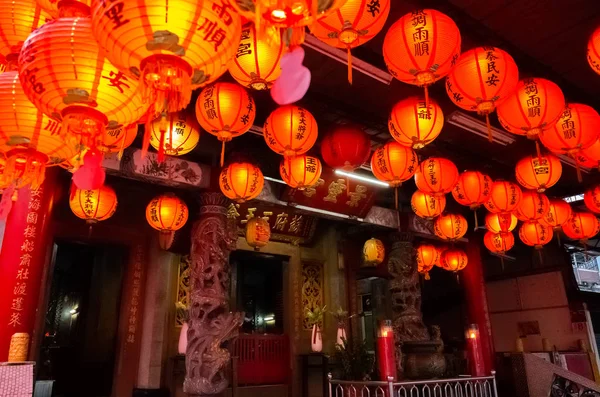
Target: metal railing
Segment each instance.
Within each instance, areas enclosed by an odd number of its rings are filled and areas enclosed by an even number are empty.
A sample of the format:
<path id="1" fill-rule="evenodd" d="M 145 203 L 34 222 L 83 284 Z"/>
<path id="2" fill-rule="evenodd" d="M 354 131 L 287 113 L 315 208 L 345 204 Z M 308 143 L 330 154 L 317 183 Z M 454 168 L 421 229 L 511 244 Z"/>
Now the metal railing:
<path id="1" fill-rule="evenodd" d="M 331 374 L 328 375 L 329 381 L 329 397 L 498 397 L 496 383 L 495 372 L 492 370 L 492 375 L 483 377 L 470 377 L 417 381 L 396 382 L 390 377 L 387 381 L 367 381 L 366 382 L 333 380 Z"/>

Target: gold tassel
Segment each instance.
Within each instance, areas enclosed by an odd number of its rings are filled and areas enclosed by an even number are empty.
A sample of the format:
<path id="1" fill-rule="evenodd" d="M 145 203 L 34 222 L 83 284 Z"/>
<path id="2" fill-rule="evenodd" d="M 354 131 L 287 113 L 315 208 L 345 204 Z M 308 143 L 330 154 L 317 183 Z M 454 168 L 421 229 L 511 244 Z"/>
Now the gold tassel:
<path id="1" fill-rule="evenodd" d="M 494 141 L 491 129 L 491 126 L 488 113 L 485 114 L 487 129 L 488 135 L 488 139 L 490 143 L 493 143 Z"/>
<path id="2" fill-rule="evenodd" d="M 348 76 L 348 81 L 351 86 L 353 82 L 353 73 L 352 58 L 351 49 L 349 45 L 347 48 L 347 58 L 348 72 L 347 70 Z"/>
<path id="3" fill-rule="evenodd" d="M 226 142 L 223 139 L 222 143 L 222 147 L 220 159 L 220 165 L 222 168 L 224 164 L 225 146 Z"/>

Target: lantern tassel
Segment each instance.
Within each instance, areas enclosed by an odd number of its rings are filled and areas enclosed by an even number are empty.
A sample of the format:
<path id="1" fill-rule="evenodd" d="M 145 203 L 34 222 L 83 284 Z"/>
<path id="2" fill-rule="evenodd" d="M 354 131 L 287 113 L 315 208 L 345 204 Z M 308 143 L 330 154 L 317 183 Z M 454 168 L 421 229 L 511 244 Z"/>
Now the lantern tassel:
<path id="1" fill-rule="evenodd" d="M 394 191 L 395 199 L 395 208 L 397 212 L 399 210 L 399 206 L 398 201 L 399 203 L 398 196 L 398 187 L 395 187 Z"/>
<path id="2" fill-rule="evenodd" d="M 93 224 L 91 223 L 89 224 L 88 233 L 88 239 L 90 239 L 92 235 L 93 228 Z"/>
<path id="3" fill-rule="evenodd" d="M 474 230 L 475 231 L 479 228 L 478 221 L 477 210 L 475 209 L 473 210 L 474 216 L 474 221 L 475 225 Z"/>
<path id="4" fill-rule="evenodd" d="M 543 264 L 543 258 L 541 250 L 541 248 L 538 248 L 537 250 L 540 263 L 541 264 Z"/>
<path id="5" fill-rule="evenodd" d="M 351 48 L 349 45 L 347 48 L 347 62 L 348 68 L 347 75 L 349 84 L 352 85 L 353 81 L 353 72 L 352 59 Z"/>
<path id="6" fill-rule="evenodd" d="M 430 115 L 429 102 L 429 98 L 428 85 L 424 85 L 424 89 L 425 105 L 426 111 L 428 116 Z"/>
<path id="7" fill-rule="evenodd" d="M 489 118 L 489 113 L 487 113 L 485 114 L 487 129 L 488 135 L 488 139 L 490 143 L 492 143 L 494 142 L 493 135 L 491 130 L 491 126 Z"/>
<path id="8" fill-rule="evenodd" d="M 222 168 L 224 164 L 225 146 L 225 141 L 222 141 L 222 148 L 220 158 L 220 165 Z"/>
<path id="9" fill-rule="evenodd" d="M 147 156 L 150 140 L 151 129 L 151 125 L 153 117 L 153 114 L 149 109 L 146 119 L 145 123 L 144 128 L 145 129 L 143 138 L 141 156 L 142 159 L 145 159 Z"/>
<path id="10" fill-rule="evenodd" d="M 430 277 L 429 272 L 426 272 L 425 275 L 425 280 L 430 280 Z"/>
<path id="11" fill-rule="evenodd" d="M 504 265 L 504 260 L 503 256 L 500 256 L 501 264 L 501 268 L 503 273 L 505 268 Z"/>
<path id="12" fill-rule="evenodd" d="M 541 151 L 539 143 L 539 140 L 536 139 L 535 141 L 536 151 L 539 163 L 540 161 L 541 163 Z"/>

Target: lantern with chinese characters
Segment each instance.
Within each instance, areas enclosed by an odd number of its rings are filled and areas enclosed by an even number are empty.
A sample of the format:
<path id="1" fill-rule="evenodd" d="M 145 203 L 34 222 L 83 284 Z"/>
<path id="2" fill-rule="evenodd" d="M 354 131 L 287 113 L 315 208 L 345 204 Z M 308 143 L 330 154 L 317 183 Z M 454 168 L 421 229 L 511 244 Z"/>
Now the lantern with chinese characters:
<path id="1" fill-rule="evenodd" d="M 465 218 L 459 214 L 442 214 L 434 220 L 434 231 L 435 235 L 443 240 L 455 241 L 463 237 L 466 233 L 468 228 L 468 224 Z"/>
<path id="2" fill-rule="evenodd" d="M 153 121 L 151 125 L 150 143 L 159 153 L 159 158 L 161 153 L 171 156 L 178 156 L 186 154 L 192 151 L 198 143 L 200 135 L 199 126 L 194 116 L 186 112 L 169 113 L 165 119 L 159 118 Z"/>
<path id="3" fill-rule="evenodd" d="M 444 211 L 446 204 L 446 198 L 444 195 L 438 196 L 425 193 L 417 189 L 413 194 L 411 200 L 411 206 L 414 213 L 419 217 L 430 220 L 440 215 Z"/>
<path id="4" fill-rule="evenodd" d="M 514 246 L 514 238 L 513 234 L 509 232 L 505 232 L 495 233 L 489 231 L 484 234 L 484 244 L 489 251 L 493 253 L 504 255 L 508 251 Z"/>
<path id="5" fill-rule="evenodd" d="M 225 143 L 236 137 L 245 133 L 252 127 L 255 117 L 256 112 L 254 100 L 244 88 L 237 84 L 218 82 L 203 89 L 198 98 L 196 104 L 196 116 L 199 123 L 205 130 L 218 138 L 222 142 L 221 163 L 223 167 L 224 157 Z"/>
<path id="6" fill-rule="evenodd" d="M 468 257 L 466 253 L 461 249 L 449 248 L 444 251 L 441 256 L 441 267 L 445 270 L 453 272 L 457 272 L 463 270 L 467 266 L 468 262 Z"/>
<path id="7" fill-rule="evenodd" d="M 417 169 L 418 164 L 418 160 L 414 151 L 408 147 L 403 146 L 395 142 L 389 142 L 375 150 L 371 158 L 371 168 L 374 175 L 380 181 L 386 182 L 392 187 L 397 187 L 413 176 Z"/>
<path id="8" fill-rule="evenodd" d="M 241 19 L 227 0 L 206 0 L 199 3 L 192 0 L 172 0 L 167 3 L 161 0 L 148 0 L 134 1 L 116 0 L 110 1 L 92 0 L 92 21 L 94 28 L 94 34 L 101 48 L 105 50 L 109 59 L 119 70 L 128 72 L 131 77 L 139 78 L 144 99 L 153 104 L 156 113 L 179 111 L 187 106 L 190 100 L 192 89 L 215 81 L 226 71 L 228 61 L 233 57 L 237 50 L 241 32 Z"/>
<path id="9" fill-rule="evenodd" d="M 242 162 L 234 162 L 222 169 L 219 179 L 220 188 L 223 194 L 228 198 L 238 203 L 242 203 L 255 198 L 260 194 L 264 185 L 264 179 L 262 171 L 256 166 L 250 163 Z"/>
<path id="10" fill-rule="evenodd" d="M 527 78 L 518 82 L 516 90 L 501 103 L 499 105 L 497 110 L 498 116 L 498 120 L 505 130 L 517 135 L 525 135 L 530 139 L 535 141 L 539 157 L 540 154 L 538 140 L 539 135 L 544 129 L 552 128 L 564 110 L 565 104 L 564 96 L 559 86 L 548 80 L 540 78 Z"/>
<path id="11" fill-rule="evenodd" d="M 167 193 L 156 197 L 149 203 L 146 209 L 146 218 L 151 227 L 159 231 L 159 241 L 160 247 L 164 250 L 169 249 L 173 242 L 175 232 L 183 227 L 187 221 L 188 217 L 188 209 L 186 203 L 172 193 Z"/>
<path id="12" fill-rule="evenodd" d="M 270 239 L 271 233 L 270 226 L 267 220 L 261 217 L 254 217 L 249 219 L 246 225 L 245 233 L 245 237 L 248 244 L 256 250 L 254 251 L 259 251 L 262 247 L 266 246 Z"/>
<path id="13" fill-rule="evenodd" d="M 488 201 L 484 205 L 491 213 L 508 213 L 517 209 L 522 199 L 522 192 L 519 186 L 513 182 L 503 181 L 495 181 L 492 185 L 491 195 Z"/>
<path id="14" fill-rule="evenodd" d="M 440 264 L 441 256 L 440 252 L 436 246 L 428 244 L 421 244 L 416 250 L 417 269 L 419 273 L 424 275 L 426 280 L 430 280 L 429 271 L 435 266 L 439 266 Z"/>
<path id="15" fill-rule="evenodd" d="M 542 223 L 552 227 L 554 231 L 559 231 L 563 225 L 571 218 L 572 214 L 572 209 L 569 203 L 568 203 L 562 199 L 551 199 L 550 202 L 549 210 L 544 218 L 540 219 Z"/>
<path id="16" fill-rule="evenodd" d="M 510 232 L 517 226 L 518 220 L 516 216 L 512 213 L 487 213 L 485 220 L 486 227 L 488 231 L 493 233 Z"/>
<path id="17" fill-rule="evenodd" d="M 0 15 L 0 49 L 0 58 L 6 61 L 9 70 L 15 70 L 17 66 L 17 60 L 23 44 L 29 35 L 36 29 L 44 24 L 51 19 L 51 16 L 38 5 L 35 0 L 1 0 L 0 5 L 3 11 Z"/>
<path id="18" fill-rule="evenodd" d="M 351 49 L 361 45 L 367 42 L 380 32 L 384 25 L 389 14 L 391 0 L 378 0 L 375 2 L 372 0 L 346 0 L 340 8 L 326 17 L 319 20 L 310 26 L 311 33 L 320 40 L 331 46 L 346 49 L 348 54 L 348 80 L 352 84 L 352 62 Z"/>
<path id="19" fill-rule="evenodd" d="M 477 171 L 465 171 L 459 175 L 458 181 L 452 190 L 452 194 L 455 200 L 460 204 L 464 206 L 468 206 L 472 210 L 476 210 L 490 198 L 491 188 L 493 182 L 489 176 Z"/>
<path id="20" fill-rule="evenodd" d="M 418 97 L 410 97 L 397 102 L 393 107 L 388 119 L 388 128 L 391 135 L 399 144 L 419 150 L 437 138 L 441 131 L 444 123 L 444 116 L 441 108 L 434 100 L 429 100 L 429 104 L 427 108 L 425 100 Z"/>
<path id="21" fill-rule="evenodd" d="M 600 26 L 592 34 L 588 42 L 587 49 L 587 56 L 588 62 L 592 69 L 598 74 L 600 74 Z"/>
<path id="22" fill-rule="evenodd" d="M 329 167 L 336 169 L 341 169 L 347 172 L 351 172 L 365 163 L 369 158 L 371 152 L 371 148 L 369 136 L 362 128 L 352 125 L 338 125 L 325 136 L 321 143 L 321 150 L 322 158 Z"/>
<path id="23" fill-rule="evenodd" d="M 432 157 L 422 162 L 417 170 L 415 174 L 415 182 L 418 189 L 424 192 L 435 195 L 443 195 L 452 191 L 452 190 L 458 181 L 459 175 L 458 169 L 453 162 L 447 159 L 438 157 Z"/>
<path id="24" fill-rule="evenodd" d="M 65 143 L 59 136 L 60 124 L 45 115 L 30 102 L 23 91 L 17 72 L 10 71 L 0 74 L 0 152 L 6 156 L 5 168 L 0 183 L 7 186 L 14 183 L 16 188 L 20 188 L 29 184 L 35 189 L 43 182 L 46 166 L 52 166 L 74 157 L 78 151 L 77 147 Z"/>
<path id="25" fill-rule="evenodd" d="M 586 244 L 587 241 L 599 233 L 599 222 L 596 216 L 589 212 L 574 212 L 569 220 L 562 225 L 562 229 L 566 236 L 574 240 L 579 240 L 582 244 Z"/>
<path id="26" fill-rule="evenodd" d="M 586 207 L 591 211 L 595 213 L 600 214 L 600 186 L 596 185 L 586 190 L 584 194 L 584 202 Z"/>
<path id="27" fill-rule="evenodd" d="M 493 140 L 489 119 L 489 114 L 495 110 L 497 104 L 506 99 L 517 87 L 518 79 L 518 68 L 512 57 L 503 50 L 493 47 L 478 47 L 462 54 L 451 71 L 446 82 L 446 90 L 451 100 L 462 109 L 470 111 L 475 111 L 480 115 L 485 115 L 488 126 L 488 136 L 491 143 Z"/>
<path id="28" fill-rule="evenodd" d="M 519 184 L 527 189 L 535 190 L 541 193 L 556 184 L 562 175 L 562 165 L 560 161 L 557 157 L 550 154 L 535 156 L 528 156 L 520 160 L 515 167 L 515 171 L 516 179 Z"/>
<path id="29" fill-rule="evenodd" d="M 115 213 L 118 203 L 116 193 L 111 187 L 104 185 L 98 189 L 92 190 L 81 190 L 72 185 L 69 200 L 69 204 L 72 211 L 77 217 L 85 220 L 89 224 L 93 224 L 108 219 Z"/>
<path id="30" fill-rule="evenodd" d="M 300 156 L 284 157 L 280 164 L 280 175 L 285 183 L 292 188 L 302 190 L 314 186 L 319 180 L 322 170 L 322 166 L 320 160 L 316 157 L 305 155 L 298 155 Z"/>
<path id="31" fill-rule="evenodd" d="M 119 126 L 108 128 L 106 129 L 100 138 L 97 146 L 100 151 L 106 153 L 113 153 L 118 152 L 121 156 L 124 149 L 130 146 L 136 138 L 138 129 L 138 125 L 134 123 L 127 126 Z"/>
<path id="32" fill-rule="evenodd" d="M 461 40 L 459 29 L 452 19 L 438 11 L 430 9 L 422 9 L 406 14 L 393 24 L 387 31 L 383 45 L 383 56 L 388 69 L 395 78 L 403 82 L 425 88 L 426 103 L 428 95 L 427 87 L 448 74 L 460 54 Z"/>
<path id="33" fill-rule="evenodd" d="M 286 105 L 277 108 L 270 114 L 265 122 L 263 130 L 264 139 L 271 150 L 279 154 L 286 156 L 292 156 L 302 154 L 310 150 L 318 138 L 318 127 L 315 119 L 309 111 L 302 107 L 295 105 Z"/>
<path id="34" fill-rule="evenodd" d="M 50 14 L 53 18 L 66 17 L 90 17 L 90 10 L 91 0 L 37 0 L 37 2 L 42 9 Z"/>
<path id="35" fill-rule="evenodd" d="M 596 167 L 600 171 L 600 139 L 594 142 L 591 146 L 578 152 L 575 159 L 580 166 L 588 168 L 592 168 Z"/>
<path id="36" fill-rule="evenodd" d="M 229 72 L 236 81 L 241 85 L 247 88 L 258 90 L 265 90 L 270 88 L 275 80 L 281 75 L 280 62 L 281 58 L 285 51 L 284 41 L 278 38 L 258 37 L 254 24 L 250 23 L 243 26 L 241 33 L 241 40 L 238 46 L 236 54 L 230 60 L 228 66 Z"/>
<path id="37" fill-rule="evenodd" d="M 521 201 L 516 210 L 517 218 L 529 221 L 534 221 L 543 219 L 549 210 L 550 202 L 546 195 L 532 191 L 523 192 Z"/>
<path id="38" fill-rule="evenodd" d="M 548 226 L 537 221 L 525 221 L 521 226 L 519 230 L 519 236 L 522 242 L 527 245 L 535 248 L 539 250 L 545 245 L 551 241 L 553 236 L 552 228 Z"/>
<path id="39" fill-rule="evenodd" d="M 371 238 L 364 243 L 363 250 L 363 265 L 367 267 L 376 267 L 384 261 L 385 257 L 385 248 L 383 244 L 379 239 Z"/>

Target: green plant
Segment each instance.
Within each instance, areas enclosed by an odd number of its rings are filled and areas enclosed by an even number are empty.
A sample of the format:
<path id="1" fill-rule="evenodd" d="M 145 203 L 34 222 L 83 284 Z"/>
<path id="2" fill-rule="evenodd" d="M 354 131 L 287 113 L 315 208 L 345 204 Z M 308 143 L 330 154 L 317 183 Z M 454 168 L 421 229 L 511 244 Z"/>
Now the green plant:
<path id="1" fill-rule="evenodd" d="M 337 363 L 339 363 L 341 372 L 339 376 L 342 380 L 361 381 L 367 381 L 371 379 L 371 375 L 373 371 L 374 362 L 374 358 L 367 350 L 366 343 L 363 341 L 349 341 L 342 337 L 342 344 L 337 344 L 335 349 L 334 358 Z"/>
<path id="2" fill-rule="evenodd" d="M 321 307 L 323 308 L 317 307 L 311 311 L 311 309 L 307 309 L 306 313 L 306 317 L 309 325 L 311 327 L 316 324 L 318 325 L 322 323 L 324 314 L 325 314 L 326 306 Z"/>

